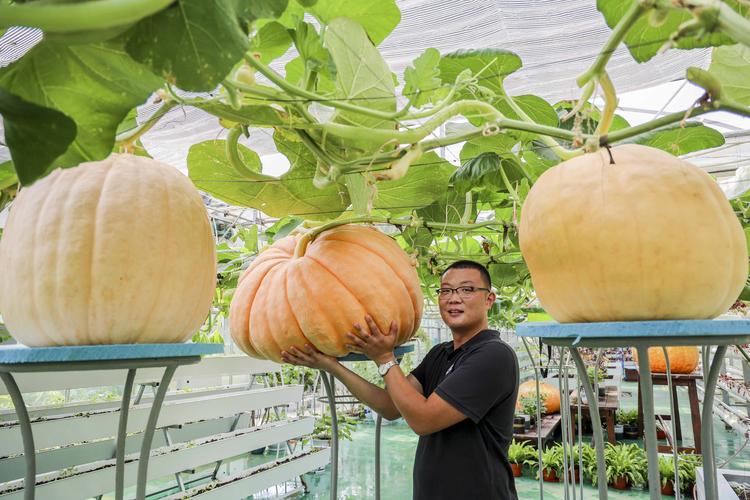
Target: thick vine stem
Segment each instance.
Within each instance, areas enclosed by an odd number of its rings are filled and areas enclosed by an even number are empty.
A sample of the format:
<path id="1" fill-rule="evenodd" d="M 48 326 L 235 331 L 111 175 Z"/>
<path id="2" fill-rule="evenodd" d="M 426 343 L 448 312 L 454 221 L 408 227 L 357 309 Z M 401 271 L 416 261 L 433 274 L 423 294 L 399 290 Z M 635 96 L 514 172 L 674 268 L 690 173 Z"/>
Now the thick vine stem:
<path id="1" fill-rule="evenodd" d="M 578 87 L 583 87 L 590 81 L 599 76 L 606 66 L 615 50 L 624 39 L 627 33 L 638 19 L 641 16 L 653 7 L 654 0 L 636 0 L 630 7 L 620 20 L 613 30 L 612 33 L 593 64 L 589 69 L 577 78 Z"/>
<path id="2" fill-rule="evenodd" d="M 600 136 L 607 134 L 612 124 L 618 103 L 616 92 L 613 84 L 607 72 L 602 70 L 597 79 L 598 82 L 603 91 L 605 103 L 595 134 Z"/>
<path id="3" fill-rule="evenodd" d="M 243 161 L 239 153 L 239 138 L 242 133 L 242 127 L 237 126 L 229 130 L 226 141 L 226 154 L 229 162 L 239 175 L 254 180 L 265 180 L 270 178 L 270 177 L 254 171 L 249 168 Z"/>
<path id="4" fill-rule="evenodd" d="M 714 15 L 709 16 L 715 23 L 719 29 L 737 42 L 750 47 L 750 21 L 738 13 L 724 2 L 715 0 L 650 0 L 657 9 L 670 9 L 687 10 L 695 14 L 700 23 L 700 18 L 704 11 L 714 10 Z"/>
<path id="5" fill-rule="evenodd" d="M 163 103 L 161 107 L 143 123 L 139 126 L 131 130 L 125 132 L 117 136 L 115 145 L 118 147 L 127 147 L 134 143 L 154 126 L 170 110 L 178 105 L 178 103 L 168 98 Z"/>
<path id="6" fill-rule="evenodd" d="M 172 4 L 175 0 L 97 0 L 77 3 L 53 4 L 38 5 L 34 3 L 17 4 L 7 5 L 0 3 L 0 28 L 19 26 L 39 28 L 46 32 L 65 33 L 71 33 L 90 30 L 106 29 L 137 22 L 158 12 Z"/>

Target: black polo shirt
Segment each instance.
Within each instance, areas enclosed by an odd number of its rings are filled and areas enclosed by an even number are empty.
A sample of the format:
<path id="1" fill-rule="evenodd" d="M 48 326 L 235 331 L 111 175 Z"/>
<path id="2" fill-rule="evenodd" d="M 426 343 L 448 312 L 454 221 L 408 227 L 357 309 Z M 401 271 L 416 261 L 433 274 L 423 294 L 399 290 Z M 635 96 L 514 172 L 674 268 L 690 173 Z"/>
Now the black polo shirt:
<path id="1" fill-rule="evenodd" d="M 484 330 L 454 351 L 452 341 L 439 344 L 432 348 L 422 362 L 411 372 L 422 385 L 424 397 L 428 397 L 434 392 L 465 415 L 467 419 L 440 431 L 419 438 L 413 473 L 413 498 L 417 500 L 464 499 L 485 499 L 516 500 L 517 496 L 511 469 L 507 457 L 508 446 L 512 438 L 514 413 L 519 379 L 517 359 L 514 350 L 501 339 L 497 330 Z"/>

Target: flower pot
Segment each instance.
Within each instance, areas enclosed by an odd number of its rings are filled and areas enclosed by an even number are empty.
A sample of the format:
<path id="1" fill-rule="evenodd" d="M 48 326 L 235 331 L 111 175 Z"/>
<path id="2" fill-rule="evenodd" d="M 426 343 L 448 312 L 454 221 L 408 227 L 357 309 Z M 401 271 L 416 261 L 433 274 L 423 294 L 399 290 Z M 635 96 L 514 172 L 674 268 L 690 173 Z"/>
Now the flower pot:
<path id="1" fill-rule="evenodd" d="M 605 397 L 606 393 L 606 387 L 600 386 L 598 388 L 598 396 L 600 399 Z"/>
<path id="2" fill-rule="evenodd" d="M 666 484 L 662 484 L 661 488 L 661 492 L 663 495 L 674 496 L 675 494 L 673 481 L 672 480 L 668 480 Z"/>
<path id="3" fill-rule="evenodd" d="M 521 477 L 522 475 L 522 469 L 523 465 L 521 464 L 515 463 L 511 463 L 512 472 L 514 477 Z"/>
<path id="4" fill-rule="evenodd" d="M 613 479 L 612 486 L 616 489 L 620 490 L 624 490 L 628 488 L 628 482 L 626 476 L 620 475 L 622 476 L 618 476 Z"/>
<path id="5" fill-rule="evenodd" d="M 639 438 L 638 431 L 638 427 L 634 425 L 624 425 L 623 427 L 625 439 L 637 439 Z"/>
<path id="6" fill-rule="evenodd" d="M 556 470 L 554 469 L 548 468 L 544 468 L 542 472 L 543 480 L 546 482 L 559 482 L 559 479 L 557 477 Z"/>
<path id="7" fill-rule="evenodd" d="M 523 434 L 526 432 L 526 428 L 525 423 L 519 423 L 521 424 L 514 423 L 513 426 L 513 430 L 514 434 Z"/>
<path id="8" fill-rule="evenodd" d="M 661 440 L 666 439 L 666 432 L 663 430 L 657 427 L 656 431 L 656 437 Z"/>
<path id="9" fill-rule="evenodd" d="M 568 469 L 568 473 L 569 481 L 574 482 L 577 484 L 580 483 L 581 479 L 580 468 L 576 466 L 573 473 L 571 473 Z"/>

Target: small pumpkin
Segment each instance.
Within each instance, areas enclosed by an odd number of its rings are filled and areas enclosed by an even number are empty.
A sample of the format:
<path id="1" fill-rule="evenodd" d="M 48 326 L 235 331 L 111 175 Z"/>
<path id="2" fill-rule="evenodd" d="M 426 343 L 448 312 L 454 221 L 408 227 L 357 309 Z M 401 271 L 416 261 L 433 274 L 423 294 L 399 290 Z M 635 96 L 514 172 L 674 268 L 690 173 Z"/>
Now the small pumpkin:
<path id="1" fill-rule="evenodd" d="M 398 324 L 397 345 L 407 341 L 419 327 L 423 305 L 423 298 L 414 263 L 392 238 L 371 227 L 352 225 L 342 225 L 323 232 L 310 242 L 308 236 L 293 235 L 283 238 L 261 253 L 241 276 L 230 306 L 230 330 L 235 343 L 250 356 L 281 362 L 280 352 L 295 346 L 301 349 L 307 342 L 327 355 L 342 356 L 348 354 L 346 333 L 352 331 L 355 323 L 364 324 L 365 315 L 369 314 L 384 334 L 388 331 L 392 319 Z"/>
<path id="2" fill-rule="evenodd" d="M 560 392 L 558 388 L 545 382 L 540 381 L 539 385 L 540 395 L 546 396 L 544 403 L 547 414 L 550 414 L 559 412 L 561 403 Z M 517 399 L 517 408 L 521 408 L 518 403 L 523 396 L 528 395 L 536 396 L 536 381 L 532 379 L 522 383 L 519 385 Z"/>
<path id="3" fill-rule="evenodd" d="M 697 368 L 700 358 L 700 353 L 698 347 L 694 346 L 670 346 L 666 348 L 669 357 L 671 374 L 690 374 Z M 652 373 L 666 373 L 666 360 L 663 352 L 662 347 L 650 347 L 648 351 L 649 359 L 649 366 Z M 638 356 L 637 350 L 633 348 L 633 357 L 637 364 Z"/>
<path id="4" fill-rule="evenodd" d="M 104 160 L 84 163 L 76 167 L 56 170 L 30 186 L 22 188 L 12 206 L 0 245 L 0 310 L 11 334 L 22 344 L 35 346 L 184 342 L 201 326 L 207 315 L 215 292 L 216 272 L 215 246 L 209 221 L 201 196 L 189 180 L 175 168 L 146 157 L 114 154 Z"/>
<path id="5" fill-rule="evenodd" d="M 544 309 L 558 322 L 579 322 L 684 319 L 708 319 L 720 315 L 730 307 L 744 286 L 747 276 L 748 249 L 744 232 L 728 201 L 713 179 L 700 168 L 655 148 L 629 144 L 601 150 L 563 162 L 543 173 L 531 189 L 523 205 L 519 230 L 520 248 L 528 266 L 536 293 Z"/>

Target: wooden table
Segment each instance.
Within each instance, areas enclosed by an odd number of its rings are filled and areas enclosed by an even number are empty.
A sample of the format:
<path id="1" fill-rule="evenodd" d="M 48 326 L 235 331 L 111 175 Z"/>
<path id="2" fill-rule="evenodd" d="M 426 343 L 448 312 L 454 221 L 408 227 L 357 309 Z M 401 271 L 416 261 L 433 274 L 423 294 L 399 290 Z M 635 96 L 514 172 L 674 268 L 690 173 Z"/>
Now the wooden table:
<path id="1" fill-rule="evenodd" d="M 619 407 L 619 391 L 616 387 L 608 386 L 604 397 L 598 399 L 598 408 L 601 416 L 605 418 L 607 429 L 607 441 L 614 444 L 616 443 L 615 430 L 615 420 L 616 412 Z M 577 395 L 577 391 L 571 391 L 571 415 L 575 417 L 578 413 Z M 581 406 L 582 416 L 590 416 L 589 405 L 582 402 Z M 575 419 L 572 419 L 572 425 L 573 435 L 576 436 L 576 424 Z M 599 424 L 592 422 L 592 426 Z"/>
<path id="2" fill-rule="evenodd" d="M 677 391 L 678 386 L 688 387 L 688 391 L 695 448 L 680 448 L 680 451 L 694 451 L 698 454 L 702 454 L 701 439 L 701 420 L 696 381 L 703 379 L 702 373 L 695 373 L 689 374 L 672 374 L 671 378 L 672 386 L 672 393 L 673 405 L 675 409 L 676 427 L 676 440 L 682 440 L 682 434 Z M 643 431 L 643 409 L 639 383 L 638 404 L 638 424 L 639 436 Z M 652 385 L 668 385 L 667 377 L 665 373 L 651 373 Z M 669 415 L 660 415 L 663 418 Z"/>
<path id="3" fill-rule="evenodd" d="M 519 433 L 514 433 L 513 437 L 517 442 L 526 441 L 532 442 L 532 444 L 537 445 L 539 436 L 541 435 L 542 443 L 542 447 L 544 447 L 549 439 L 553 436 L 555 432 L 560 425 L 561 421 L 561 414 L 553 414 L 551 415 L 544 415 L 541 421 L 541 425 L 534 425 L 526 432 L 518 434 Z"/>

